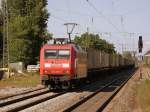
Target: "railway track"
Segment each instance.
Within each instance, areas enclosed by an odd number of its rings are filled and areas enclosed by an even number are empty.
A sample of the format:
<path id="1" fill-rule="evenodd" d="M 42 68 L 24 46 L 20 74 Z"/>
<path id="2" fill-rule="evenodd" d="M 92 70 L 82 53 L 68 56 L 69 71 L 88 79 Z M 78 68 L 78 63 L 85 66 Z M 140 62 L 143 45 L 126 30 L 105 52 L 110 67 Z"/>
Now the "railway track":
<path id="1" fill-rule="evenodd" d="M 40 90 L 46 88 L 44 87 L 37 87 L 32 89 L 30 89 L 22 92 L 16 93 L 18 94 L 9 95 L 4 97 L 0 97 L 0 101 L 6 99 L 17 96 L 29 93 Z"/>
<path id="2" fill-rule="evenodd" d="M 56 97 L 62 95 L 66 93 L 66 91 L 56 92 L 50 92 L 50 90 L 45 88 L 42 89 L 42 88 L 38 90 L 37 89 L 35 90 L 30 91 L 26 92 L 16 95 L 6 98 L 3 98 L 3 100 L 0 100 L 0 112 L 11 112 L 20 111 L 22 110 L 30 107 L 43 102 Z"/>
<path id="3" fill-rule="evenodd" d="M 70 91 L 52 92 L 51 92 L 47 89 L 43 88 L 43 89 L 36 90 L 32 92 L 29 92 L 14 96 L 1 100 L 0 101 L 0 112 L 11 112 L 20 111 L 26 109 L 30 111 L 30 107 L 34 107 L 35 105 L 42 104 L 46 101 L 50 101 L 55 98 L 59 96 L 63 95 L 70 92 L 70 95 L 74 94 Z M 84 111 L 82 110 L 84 106 L 89 107 L 91 107 L 86 104 L 87 101 L 91 102 L 90 99 L 91 99 L 99 94 L 100 94 L 105 91 L 107 91 L 107 88 L 110 87 L 117 87 L 121 85 L 124 80 L 123 80 L 125 77 L 121 80 L 123 81 L 118 82 L 118 80 L 121 78 L 114 78 L 112 79 L 113 81 L 106 84 L 104 80 L 104 84 L 103 86 L 103 82 L 101 87 L 98 87 L 99 89 L 95 89 L 93 88 L 97 88 L 97 86 L 94 87 L 95 84 L 90 84 L 85 87 L 86 88 L 92 88 L 90 89 L 84 89 L 84 86 L 82 90 L 81 88 L 78 90 L 84 91 L 88 90 L 89 91 L 87 95 L 82 95 L 80 96 L 84 96 L 74 104 L 75 103 L 70 103 L 73 105 L 66 105 L 64 109 L 62 111 L 64 110 L 65 112 L 72 111 L 81 111 L 79 110 Z M 102 102 L 106 105 L 107 103 Z M 106 106 L 101 106 L 101 108 L 104 107 Z M 100 99 L 102 98 L 98 98 L 96 99 Z M 117 77 L 117 75 L 114 76 Z M 76 89 L 75 92 L 77 91 Z M 95 91 L 94 93 L 92 92 Z M 82 94 L 82 92 L 80 93 Z M 94 105 L 93 107 L 95 107 Z"/>
<path id="4" fill-rule="evenodd" d="M 77 112 L 87 111 L 85 112 L 97 111 L 101 112 L 113 98 L 119 91 L 128 81 L 128 80 L 135 74 L 131 72 L 129 76 L 128 75 L 123 77 L 120 77 L 108 83 L 101 88 L 92 93 L 85 97 L 80 100 L 74 104 L 73 104 L 64 110 L 64 112 L 68 112 L 72 111 Z"/>

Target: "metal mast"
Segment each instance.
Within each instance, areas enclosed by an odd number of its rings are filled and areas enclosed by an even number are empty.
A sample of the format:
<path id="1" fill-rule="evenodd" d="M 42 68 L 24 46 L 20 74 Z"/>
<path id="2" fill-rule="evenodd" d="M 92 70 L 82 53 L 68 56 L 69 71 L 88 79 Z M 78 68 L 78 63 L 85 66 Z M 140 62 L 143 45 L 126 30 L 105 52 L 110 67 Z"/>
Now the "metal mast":
<path id="1" fill-rule="evenodd" d="M 8 11 L 7 0 L 4 0 L 3 3 L 3 8 L 2 6 L 3 14 L 3 69 L 8 71 L 8 75 L 9 73 L 9 47 L 8 32 Z"/>

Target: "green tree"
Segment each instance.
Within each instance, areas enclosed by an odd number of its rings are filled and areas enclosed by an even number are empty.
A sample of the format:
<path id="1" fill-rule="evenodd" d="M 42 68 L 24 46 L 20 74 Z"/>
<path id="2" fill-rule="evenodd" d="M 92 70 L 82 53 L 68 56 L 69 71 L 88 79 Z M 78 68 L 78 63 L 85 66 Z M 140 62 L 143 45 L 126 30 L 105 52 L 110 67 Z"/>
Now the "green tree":
<path id="1" fill-rule="evenodd" d="M 93 34 L 85 33 L 80 36 L 76 36 L 74 40 L 75 43 L 80 45 L 81 47 L 85 49 L 92 48 L 104 51 L 108 53 L 115 53 L 116 52 L 115 49 L 114 45 L 109 43 L 105 40 L 101 39 L 99 35 L 95 34 L 97 35 Z"/>
<path id="2" fill-rule="evenodd" d="M 8 0 L 8 4 L 9 10 L 8 8 L 9 14 L 9 38 L 10 60 L 11 62 L 22 61 L 26 63 L 27 64 L 31 63 L 35 63 L 39 58 L 39 54 L 42 43 L 43 43 L 47 40 L 42 36 L 45 34 L 47 25 L 47 21 L 49 16 L 48 12 L 46 8 L 47 2 L 47 0 Z"/>

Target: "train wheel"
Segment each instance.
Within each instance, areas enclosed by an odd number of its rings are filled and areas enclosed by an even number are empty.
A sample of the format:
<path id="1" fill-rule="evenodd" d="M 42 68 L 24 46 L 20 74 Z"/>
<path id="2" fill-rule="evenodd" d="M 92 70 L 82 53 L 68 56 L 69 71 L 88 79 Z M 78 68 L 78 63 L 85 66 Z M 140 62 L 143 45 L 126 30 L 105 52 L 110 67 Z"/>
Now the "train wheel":
<path id="1" fill-rule="evenodd" d="M 41 82 L 42 85 L 45 85 L 45 81 L 43 79 Z"/>
<path id="2" fill-rule="evenodd" d="M 71 81 L 68 81 L 68 85 L 67 83 L 68 89 L 72 89 L 72 85 Z"/>
<path id="3" fill-rule="evenodd" d="M 59 80 L 58 85 L 58 89 L 62 89 L 63 87 L 62 88 L 62 84 Z"/>
<path id="4" fill-rule="evenodd" d="M 48 87 L 48 85 L 45 80 L 42 80 L 41 82 L 42 86 L 43 84 L 46 89 Z"/>
<path id="5" fill-rule="evenodd" d="M 47 85 L 48 89 L 50 89 L 51 91 L 52 88 L 50 84 Z"/>

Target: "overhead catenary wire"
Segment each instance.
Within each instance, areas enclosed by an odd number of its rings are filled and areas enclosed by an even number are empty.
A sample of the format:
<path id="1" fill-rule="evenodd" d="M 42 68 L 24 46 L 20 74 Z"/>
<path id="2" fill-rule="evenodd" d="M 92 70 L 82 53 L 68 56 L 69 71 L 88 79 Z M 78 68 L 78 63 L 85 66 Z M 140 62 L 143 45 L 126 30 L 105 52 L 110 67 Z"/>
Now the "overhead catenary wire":
<path id="1" fill-rule="evenodd" d="M 90 1 L 91 0 L 86 0 L 89 4 L 90 2 L 90 6 L 91 4 L 94 8 L 94 10 L 95 10 L 100 14 L 97 16 L 92 16 L 92 18 L 99 17 L 100 16 L 104 18 L 106 18 L 107 22 L 108 22 L 118 31 L 116 33 L 124 34 L 125 33 L 130 33 L 128 32 L 124 31 L 126 32 L 121 32 L 117 27 L 116 25 L 111 22 L 109 18 L 107 18 L 105 14 L 104 14 L 95 7 Z M 79 12 L 71 10 L 71 14 L 73 14 L 74 16 L 74 14 L 82 16 L 89 16 L 91 15 L 80 13 L 82 12 Z M 63 22 L 67 22 L 68 21 L 62 18 L 63 17 L 56 16 L 52 14 L 51 17 L 52 17 L 58 20 Z M 113 16 L 120 16 L 120 20 L 123 27 L 124 23 L 123 25 L 124 19 L 123 15 L 125 14 L 121 14 L 117 15 L 110 15 Z M 66 12 L 67 14 L 67 10 L 60 9 L 52 8 L 53 10 L 63 12 L 65 13 Z M 140 33 L 136 32 L 138 33 L 135 32 L 136 35 L 142 34 L 144 35 L 146 34 L 144 33 Z M 116 2 L 117 1 L 121 1 L 119 0 L 113 0 Z M 150 35 L 148 34 L 147 34 L 146 35 Z"/>
<path id="2" fill-rule="evenodd" d="M 83 17 L 90 17 L 92 16 L 90 14 L 76 11 L 73 10 L 72 9 L 70 14 Z M 56 12 L 60 12 L 68 15 L 68 14 L 67 10 L 55 8 L 53 7 L 51 7 L 51 11 L 52 10 Z M 119 17 L 125 14 L 104 14 L 107 16 L 112 16 L 110 17 L 114 16 L 118 16 L 116 17 L 120 16 Z M 94 15 L 91 17 L 96 18 L 100 17 L 98 16 L 94 16 Z"/>
<path id="3" fill-rule="evenodd" d="M 51 14 L 50 13 L 50 17 L 51 17 L 57 20 L 62 23 L 66 23 L 68 21 L 58 16 Z M 74 33 L 72 34 L 80 35 L 84 32 L 80 33 L 82 32 L 79 32 L 80 30 L 77 32 L 79 33 Z M 78 26 L 82 27 L 82 29 L 84 29 L 79 23 Z M 64 34 L 63 32 L 62 34 Z"/>
<path id="4" fill-rule="evenodd" d="M 118 27 L 114 25 L 104 14 L 100 11 L 88 0 L 86 0 L 89 5 L 102 17 L 111 25 L 112 25 L 114 29 L 115 29 L 119 32 L 121 31 L 117 28 Z"/>
<path id="5" fill-rule="evenodd" d="M 71 10 L 71 11 L 70 15 L 71 14 L 79 16 L 85 17 L 89 16 L 87 17 L 92 16 L 86 13 L 75 11 Z M 64 13 L 68 15 L 68 11 L 63 9 L 60 9 L 52 7 L 51 9 L 56 12 L 60 12 Z"/>
<path id="6" fill-rule="evenodd" d="M 81 19 L 84 19 L 85 20 L 85 18 L 82 17 L 90 17 L 90 18 L 92 17 L 92 21 L 93 21 L 93 19 L 99 17 L 99 15 L 98 16 L 92 16 L 86 13 L 77 12 L 77 11 L 70 10 L 70 5 L 67 3 L 68 10 L 64 10 L 64 9 L 57 9 L 53 7 L 52 10 L 56 11 L 56 12 L 63 12 L 63 13 L 67 13 L 67 16 L 69 14 L 69 17 L 70 17 L 70 15 L 74 14 L 73 15 L 78 15 L 78 16 L 82 16 Z M 121 20 L 121 25 L 124 26 L 122 25 L 123 24 L 123 21 L 122 21 L 124 18 L 123 18 L 123 15 L 120 14 L 119 15 L 108 15 L 108 16 L 119 16 L 121 19 L 120 20 Z M 117 30 L 120 30 L 109 20 L 111 24 L 112 23 L 116 27 Z M 58 19 L 57 17 L 56 19 Z M 124 27 L 123 30 L 124 30 Z M 105 15 L 107 15 L 105 14 Z M 107 18 L 107 19 L 109 19 Z M 104 15 L 104 14 L 103 15 Z M 106 17 L 106 16 L 105 16 Z M 92 26 L 93 27 L 93 26 Z"/>
<path id="7" fill-rule="evenodd" d="M 68 21 L 58 16 L 52 15 L 51 13 L 50 17 L 51 17 L 63 22 L 67 22 Z"/>

